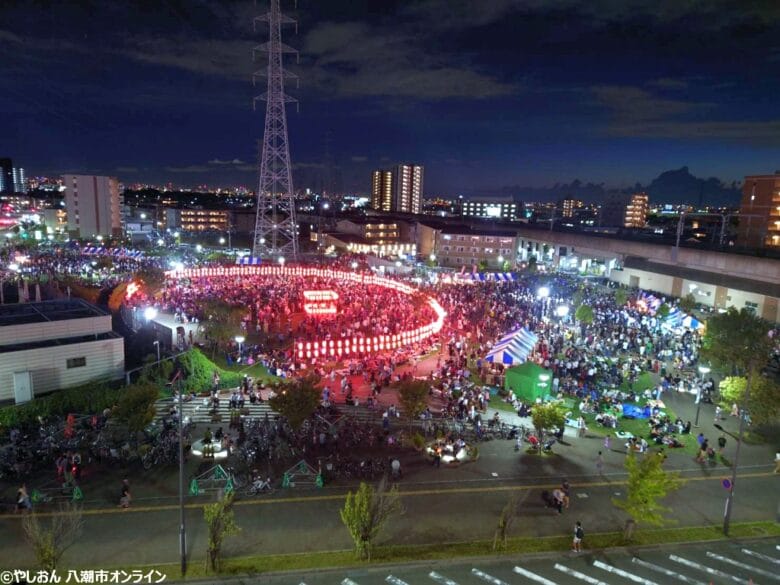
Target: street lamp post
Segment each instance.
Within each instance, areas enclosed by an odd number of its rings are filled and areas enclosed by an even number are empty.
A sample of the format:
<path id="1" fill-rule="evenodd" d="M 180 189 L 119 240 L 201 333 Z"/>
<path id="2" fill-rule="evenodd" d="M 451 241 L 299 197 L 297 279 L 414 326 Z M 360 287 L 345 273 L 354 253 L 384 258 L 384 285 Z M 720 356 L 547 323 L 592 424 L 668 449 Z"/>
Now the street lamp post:
<path id="1" fill-rule="evenodd" d="M 241 349 L 242 351 L 242 345 L 245 340 L 245 337 L 240 335 L 235 337 L 235 340 L 238 344 L 238 353 L 239 361 L 240 361 L 242 354 Z"/>
<path id="2" fill-rule="evenodd" d="M 181 572 L 182 577 L 186 574 L 186 535 L 185 520 L 184 497 L 184 458 L 183 435 L 183 420 L 184 416 L 183 409 L 183 395 L 181 383 L 176 377 L 173 383 L 179 382 L 178 389 L 178 432 L 179 454 L 179 510 L 180 516 L 179 539 L 180 550 Z"/>
<path id="3" fill-rule="evenodd" d="M 699 428 L 699 420 L 701 401 L 702 393 L 702 389 L 705 375 L 710 372 L 710 368 L 706 366 L 699 366 L 698 369 L 701 375 L 701 379 L 697 391 L 696 402 L 697 406 L 694 424 L 695 427 Z"/>
<path id="4" fill-rule="evenodd" d="M 156 347 L 157 359 L 157 365 L 159 371 L 161 358 L 160 347 L 160 342 L 159 340 L 155 340 L 152 344 Z"/>

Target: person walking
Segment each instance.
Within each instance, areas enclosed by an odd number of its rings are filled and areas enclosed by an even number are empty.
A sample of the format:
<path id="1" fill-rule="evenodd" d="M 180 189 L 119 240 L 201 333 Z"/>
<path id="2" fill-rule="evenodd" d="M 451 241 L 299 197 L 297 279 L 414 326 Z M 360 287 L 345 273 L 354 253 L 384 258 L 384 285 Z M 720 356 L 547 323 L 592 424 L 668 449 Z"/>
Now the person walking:
<path id="1" fill-rule="evenodd" d="M 602 451 L 599 451 L 596 460 L 596 467 L 599 474 L 599 475 L 603 475 L 604 465 L 604 461 L 602 453 Z"/>
<path id="2" fill-rule="evenodd" d="M 119 508 L 128 509 L 130 504 L 131 498 L 129 487 L 129 483 L 128 479 L 123 479 L 120 494 Z"/>
<path id="3" fill-rule="evenodd" d="M 581 544 L 584 537 L 584 531 L 581 522 L 577 521 L 575 525 L 572 546 L 572 550 L 577 553 L 581 552 Z"/>
<path id="4" fill-rule="evenodd" d="M 604 440 L 604 449 L 606 450 L 610 450 L 611 442 L 611 434 L 608 433 L 605 437 Z"/>

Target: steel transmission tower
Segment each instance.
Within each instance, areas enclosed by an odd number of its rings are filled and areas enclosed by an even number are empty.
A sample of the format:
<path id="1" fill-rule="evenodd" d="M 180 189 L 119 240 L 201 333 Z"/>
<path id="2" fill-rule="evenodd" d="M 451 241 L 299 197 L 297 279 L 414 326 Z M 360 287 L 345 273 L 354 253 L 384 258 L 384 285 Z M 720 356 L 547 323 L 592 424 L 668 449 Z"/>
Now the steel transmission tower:
<path id="1" fill-rule="evenodd" d="M 284 82 L 286 78 L 295 78 L 295 75 L 285 70 L 283 64 L 283 53 L 297 53 L 297 51 L 281 42 L 281 24 L 296 22 L 280 12 L 280 0 L 270 0 L 270 8 L 268 13 L 255 18 L 254 23 L 267 22 L 269 26 L 269 41 L 254 48 L 253 56 L 262 51 L 268 54 L 267 70 L 257 72 L 255 76 L 267 76 L 267 92 L 254 99 L 266 101 L 265 125 L 261 151 L 259 181 L 257 195 L 257 210 L 253 248 L 253 256 L 272 256 L 296 259 L 298 252 L 298 235 L 289 148 L 286 113 L 286 103 L 297 101 L 284 93 Z"/>

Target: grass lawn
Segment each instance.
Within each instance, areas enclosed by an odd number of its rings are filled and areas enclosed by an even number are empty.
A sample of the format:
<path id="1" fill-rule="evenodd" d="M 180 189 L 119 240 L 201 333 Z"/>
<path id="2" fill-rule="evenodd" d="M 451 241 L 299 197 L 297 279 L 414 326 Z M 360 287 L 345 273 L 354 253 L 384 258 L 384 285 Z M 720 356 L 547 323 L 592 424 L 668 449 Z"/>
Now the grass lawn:
<path id="1" fill-rule="evenodd" d="M 612 435 L 612 449 L 623 449 L 623 442 L 615 437 L 616 432 L 627 432 L 637 437 L 644 437 L 650 444 L 650 449 L 660 449 L 660 446 L 650 442 L 649 436 L 650 430 L 647 419 L 632 419 L 618 418 L 616 429 L 604 427 L 595 422 L 595 414 L 582 414 L 588 428 L 588 434 L 600 436 Z M 677 434 L 676 439 L 682 443 L 685 447 L 672 449 L 665 446 L 666 454 L 683 454 L 693 457 L 698 453 L 698 446 L 695 429 L 692 429 L 692 434 L 686 435 Z M 579 403 L 572 406 L 572 418 L 580 417 Z M 664 411 L 672 420 L 676 420 L 676 414 L 667 407 Z"/>
<path id="2" fill-rule="evenodd" d="M 633 391 L 638 393 L 643 392 L 648 389 L 654 388 L 655 384 L 651 373 L 647 372 L 642 372 L 637 378 L 636 382 L 630 383 L 626 380 L 621 384 L 620 389 L 625 392 Z"/>
<path id="3" fill-rule="evenodd" d="M 225 358 L 224 354 L 218 353 L 213 358 L 214 363 L 221 369 L 247 375 L 254 379 L 259 379 L 265 382 L 280 380 L 275 375 L 271 375 L 269 371 L 259 361 L 250 366 L 245 364 L 236 364 L 228 365 Z"/>

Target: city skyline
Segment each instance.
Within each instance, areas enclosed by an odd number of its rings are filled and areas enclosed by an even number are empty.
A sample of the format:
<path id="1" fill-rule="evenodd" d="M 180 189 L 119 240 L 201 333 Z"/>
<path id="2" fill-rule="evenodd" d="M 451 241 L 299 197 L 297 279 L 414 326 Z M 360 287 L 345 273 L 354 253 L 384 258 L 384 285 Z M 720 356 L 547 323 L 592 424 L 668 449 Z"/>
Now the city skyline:
<path id="1" fill-rule="evenodd" d="M 689 166 L 693 175 L 731 182 L 749 174 L 775 172 L 780 152 L 780 122 L 775 108 L 780 62 L 780 8 L 748 1 L 735 8 L 719 1 L 702 8 L 681 3 L 651 9 L 639 2 L 624 6 L 606 2 L 492 0 L 471 11 L 468 3 L 426 0 L 412 3 L 388 2 L 377 7 L 338 2 L 298 6 L 299 34 L 285 39 L 301 52 L 301 63 L 293 68 L 301 78 L 301 112 L 289 111 L 291 147 L 295 170 L 338 168 L 346 190 L 369 191 L 371 170 L 412 159 L 426 166 L 426 194 L 475 194 L 517 186 L 543 187 L 580 180 L 626 188 L 637 182 L 646 184 L 662 170 Z M 168 2 L 163 9 L 132 11 L 128 3 L 69 5 L 21 2 L 0 11 L 0 44 L 5 64 L 0 101 L 6 131 L 0 135 L 0 154 L 19 160 L 31 176 L 71 172 L 113 174 L 125 182 L 162 182 L 254 185 L 257 179 L 254 146 L 262 133 L 263 114 L 251 111 L 251 47 L 262 42 L 264 32 L 252 33 L 253 2 Z M 765 75 L 749 74 L 745 62 Z M 120 32 L 111 26 L 120 19 L 124 24 Z"/>

